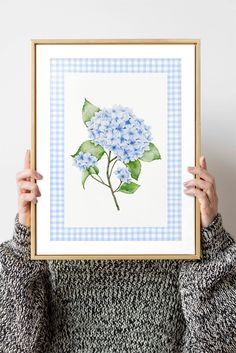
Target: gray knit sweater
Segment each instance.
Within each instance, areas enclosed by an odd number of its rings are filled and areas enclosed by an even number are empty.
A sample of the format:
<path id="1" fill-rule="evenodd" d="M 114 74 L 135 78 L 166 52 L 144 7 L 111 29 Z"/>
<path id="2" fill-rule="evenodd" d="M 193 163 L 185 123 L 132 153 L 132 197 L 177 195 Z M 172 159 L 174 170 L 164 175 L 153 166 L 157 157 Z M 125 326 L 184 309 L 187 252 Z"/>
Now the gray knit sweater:
<path id="1" fill-rule="evenodd" d="M 3 242 L 0 247 L 0 353 L 115 353 L 181 353 L 215 353 L 236 352 L 236 242 L 223 226 L 220 212 L 208 227 L 201 228 L 202 254 L 201 260 L 49 260 L 30 260 L 30 229 L 19 222 L 18 212 L 15 217 L 14 232 L 11 240 Z"/>

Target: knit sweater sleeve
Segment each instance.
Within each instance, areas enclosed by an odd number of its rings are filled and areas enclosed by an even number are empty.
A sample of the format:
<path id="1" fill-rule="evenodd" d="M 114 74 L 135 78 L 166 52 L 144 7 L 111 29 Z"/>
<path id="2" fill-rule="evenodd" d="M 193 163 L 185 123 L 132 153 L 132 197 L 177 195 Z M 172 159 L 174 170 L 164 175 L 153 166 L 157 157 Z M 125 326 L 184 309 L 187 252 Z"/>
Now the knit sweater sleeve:
<path id="1" fill-rule="evenodd" d="M 13 236 L 11 240 L 0 243 L 0 341 L 0 352 L 9 353 L 21 352 L 22 353 L 28 353 L 47 352 L 47 348 L 49 340 L 48 307 L 49 280 L 48 275 L 48 270 L 46 261 L 36 261 L 30 259 L 30 228 L 19 222 L 19 214 L 17 213 L 15 217 Z"/>
<path id="2" fill-rule="evenodd" d="M 186 330 L 184 338 L 185 353 L 210 352 L 219 353 L 236 352 L 236 247 L 236 243 L 232 236 L 225 230 L 222 220 L 222 216 L 219 212 L 209 226 L 205 227 L 201 227 L 201 260 L 183 260 L 179 275 L 179 288 L 183 312 L 186 323 Z"/>

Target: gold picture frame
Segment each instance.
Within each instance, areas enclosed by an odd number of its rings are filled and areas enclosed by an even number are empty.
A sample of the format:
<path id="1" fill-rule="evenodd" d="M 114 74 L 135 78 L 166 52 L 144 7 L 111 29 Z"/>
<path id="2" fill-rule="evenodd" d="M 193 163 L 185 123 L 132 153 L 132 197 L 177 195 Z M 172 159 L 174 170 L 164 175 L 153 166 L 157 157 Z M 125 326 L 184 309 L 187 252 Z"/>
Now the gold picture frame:
<path id="1" fill-rule="evenodd" d="M 88 46 L 95 45 L 143 45 L 167 45 L 165 46 L 175 45 L 194 46 L 195 74 L 195 93 L 194 97 L 195 113 L 195 120 L 194 124 L 195 136 L 195 148 L 194 155 L 195 165 L 199 167 L 199 159 L 201 154 L 200 141 L 200 80 L 200 39 L 31 39 L 31 60 L 32 75 L 31 90 L 32 94 L 31 99 L 32 112 L 31 125 L 31 168 L 37 170 L 37 152 L 36 148 L 37 142 L 37 67 L 37 49 L 41 46 L 59 46 L 84 45 Z M 201 253 L 200 249 L 201 245 L 200 240 L 200 206 L 197 198 L 194 198 L 194 229 L 195 233 L 194 242 L 195 252 L 190 254 L 186 253 L 170 254 L 166 253 L 162 254 L 151 253 L 145 254 L 85 254 L 42 254 L 38 252 L 37 241 L 37 210 L 38 204 L 31 203 L 31 260 L 47 260 L 98 259 L 125 259 L 129 260 L 134 259 L 185 259 L 189 260 L 200 259 Z M 39 170 L 43 175 L 43 170 Z"/>

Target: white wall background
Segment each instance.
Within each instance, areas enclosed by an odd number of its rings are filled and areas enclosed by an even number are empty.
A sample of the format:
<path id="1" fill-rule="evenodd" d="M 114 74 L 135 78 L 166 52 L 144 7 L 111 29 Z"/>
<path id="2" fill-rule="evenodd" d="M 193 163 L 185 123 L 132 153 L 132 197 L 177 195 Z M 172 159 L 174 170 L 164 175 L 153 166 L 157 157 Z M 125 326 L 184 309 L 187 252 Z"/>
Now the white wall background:
<path id="1" fill-rule="evenodd" d="M 0 111 L 1 127 L 0 132 L 1 194 L 0 215 L 1 219 L 0 242 L 12 238 L 15 215 L 17 211 L 17 192 L 15 178 L 16 173 L 23 169 L 25 150 L 31 147 L 31 66 L 30 38 L 200 38 L 202 42 L 201 50 L 202 88 L 202 152 L 206 157 L 209 172 L 215 176 L 219 200 L 219 210 L 223 217 L 224 226 L 232 235 L 236 236 L 236 91 L 236 71 L 235 67 L 236 59 L 236 0 L 164 0 L 121 0 L 117 1 L 105 0 L 63 0 L 0 0 Z"/>

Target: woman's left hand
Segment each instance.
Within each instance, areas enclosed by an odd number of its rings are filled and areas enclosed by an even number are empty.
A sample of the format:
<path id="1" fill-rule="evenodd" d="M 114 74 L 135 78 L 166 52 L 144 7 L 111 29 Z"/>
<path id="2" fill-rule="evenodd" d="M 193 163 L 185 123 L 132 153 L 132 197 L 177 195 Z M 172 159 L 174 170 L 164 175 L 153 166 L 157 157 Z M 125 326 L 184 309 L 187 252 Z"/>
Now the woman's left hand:
<path id="1" fill-rule="evenodd" d="M 187 181 L 183 183 L 186 188 L 184 191 L 186 194 L 196 196 L 200 204 L 201 222 L 201 227 L 207 227 L 214 219 L 218 212 L 218 198 L 217 194 L 216 189 L 215 177 L 210 174 L 207 170 L 207 166 L 206 161 L 204 156 L 200 156 L 200 167 L 188 167 L 188 171 L 192 174 L 196 174 L 200 176 L 200 180 L 195 178 L 191 180 Z"/>

